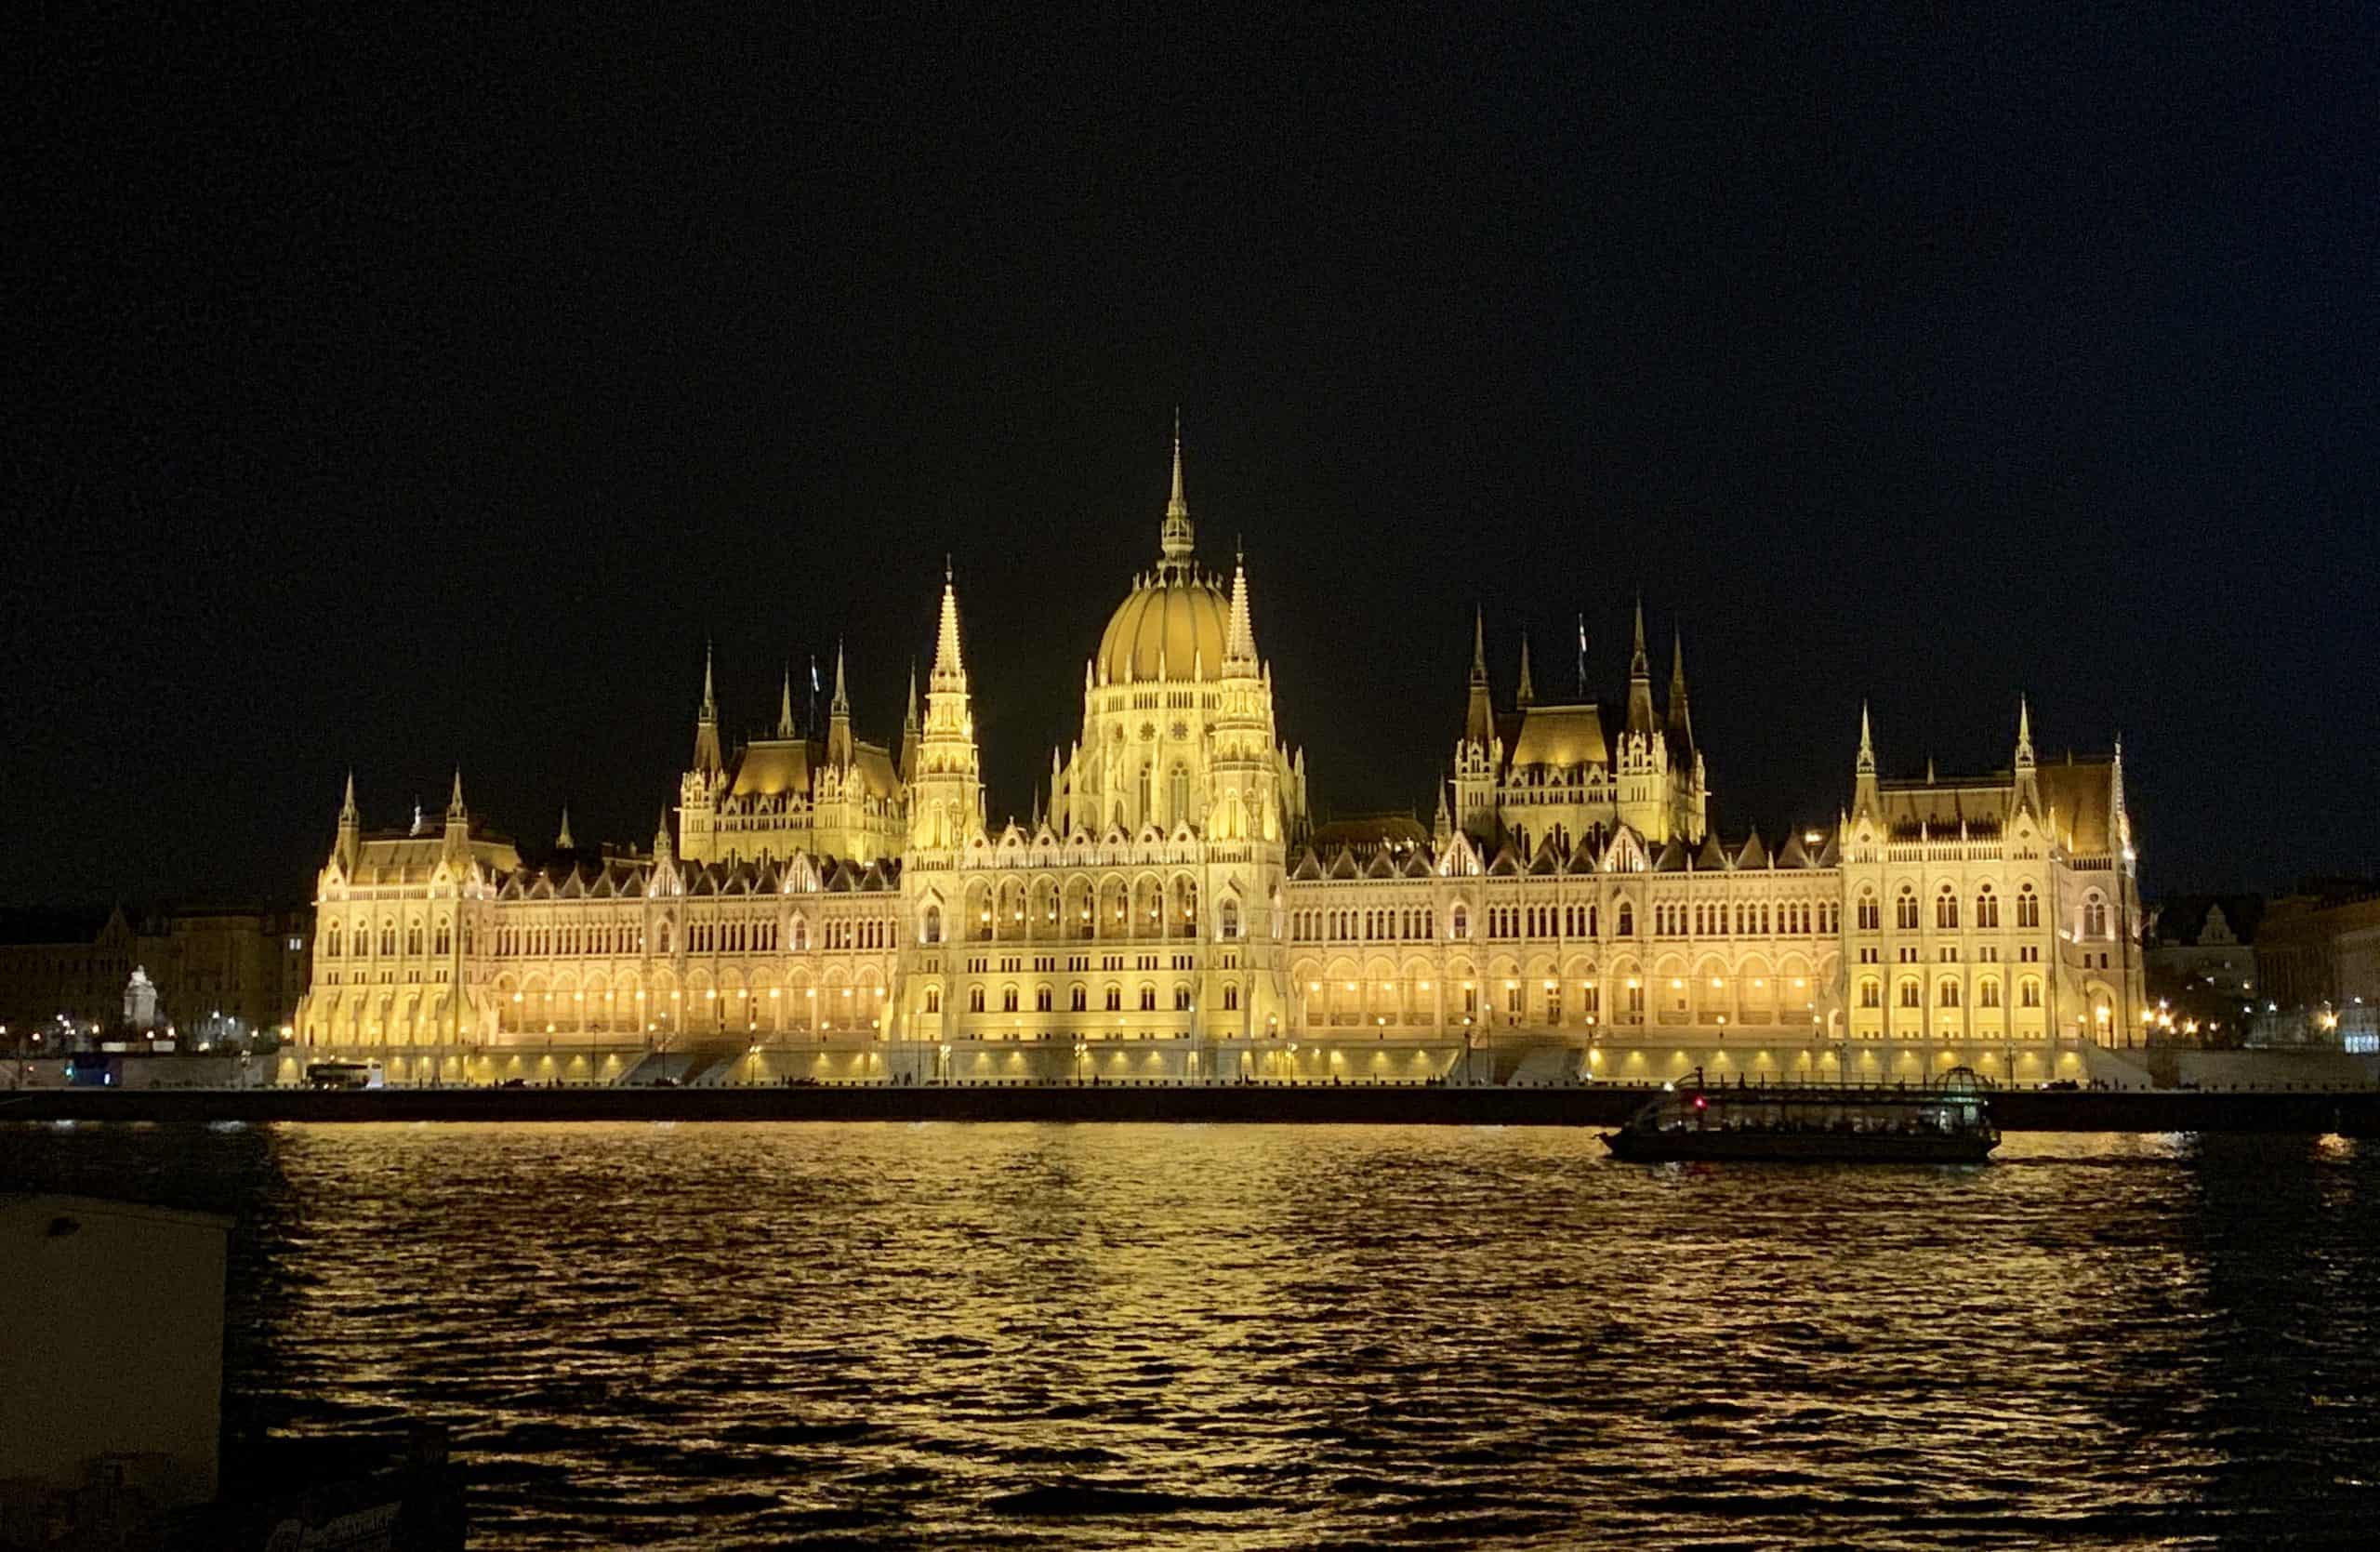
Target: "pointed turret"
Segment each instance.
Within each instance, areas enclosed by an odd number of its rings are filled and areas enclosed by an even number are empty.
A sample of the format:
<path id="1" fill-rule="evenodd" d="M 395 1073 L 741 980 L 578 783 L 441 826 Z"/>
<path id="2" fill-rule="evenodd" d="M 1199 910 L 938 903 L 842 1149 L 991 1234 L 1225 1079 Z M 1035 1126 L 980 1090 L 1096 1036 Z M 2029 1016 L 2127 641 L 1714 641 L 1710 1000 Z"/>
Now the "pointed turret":
<path id="1" fill-rule="evenodd" d="M 1673 748 L 1673 758 L 1692 755 L 1693 745 L 1688 697 L 1682 651 L 1682 634 L 1673 630 L 1673 671 L 1670 682 L 1667 712 L 1667 726 Z"/>
<path id="2" fill-rule="evenodd" d="M 568 808 L 565 803 L 561 812 L 560 824 L 555 844 L 559 851 L 574 851 L 577 847 L 572 833 Z"/>
<path id="3" fill-rule="evenodd" d="M 900 774 L 905 786 L 914 779 L 917 768 L 920 730 L 915 662 L 913 658 L 910 664 L 903 735 Z"/>
<path id="4" fill-rule="evenodd" d="M 674 864 L 674 853 L 668 825 L 668 810 L 666 806 L 659 813 L 653 847 L 653 853 L 656 868 L 668 868 Z"/>
<path id="5" fill-rule="evenodd" d="M 1855 764 L 1855 796 L 1851 813 L 1854 817 L 1874 816 L 1880 811 L 1877 765 L 1872 741 L 1870 708 L 1863 699 L 1861 710 L 1858 750 Z"/>
<path id="6" fill-rule="evenodd" d="M 780 712 L 774 736 L 780 740 L 789 740 L 797 736 L 791 696 L 790 667 L 788 662 L 785 667 L 781 688 Z"/>
<path id="7" fill-rule="evenodd" d="M 954 578 L 946 561 L 935 653 L 913 780 L 907 799 L 911 847 L 923 851 L 955 851 L 983 833 L 983 797 L 966 675 L 962 660 Z"/>
<path id="8" fill-rule="evenodd" d="M 2035 755 L 2030 734 L 2029 702 L 2020 695 L 2019 717 L 2014 758 L 2014 768 L 2020 774 L 2034 772 L 2036 763 Z"/>
<path id="9" fill-rule="evenodd" d="M 1183 468 L 1179 408 L 1177 406 L 1171 469 L 1170 493 L 1161 531 L 1161 550 L 1166 563 L 1177 567 L 1187 564 L 1195 547 L 1195 535 L 1184 491 Z"/>
<path id="10" fill-rule="evenodd" d="M 337 818 L 337 836 L 335 854 L 343 868 L 351 874 L 360 857 L 361 819 L 353 775 L 350 769 L 346 779 L 344 798 Z"/>
<path id="11" fill-rule="evenodd" d="M 1474 651 L 1469 678 L 1467 708 L 1463 738 L 1466 743 L 1477 745 L 1484 751 L 1494 740 L 1493 714 L 1484 644 L 1484 609 L 1475 608 Z"/>
<path id="12" fill-rule="evenodd" d="M 964 694 L 967 684 L 960 647 L 958 612 L 952 569 L 945 562 L 945 585 L 941 602 L 935 655 L 929 683 L 930 694 L 952 690 Z"/>
<path id="13" fill-rule="evenodd" d="M 1648 657 L 1646 652 L 1644 614 L 1640 597 L 1634 610 L 1626 734 L 1650 742 L 1659 732 L 1655 716 Z"/>
<path id="14" fill-rule="evenodd" d="M 1225 677 L 1254 676 L 1258 670 L 1258 654 L 1253 636 L 1249 590 L 1243 553 L 1236 557 L 1227 636 L 1223 670 Z"/>
<path id="15" fill-rule="evenodd" d="M 465 803 L 459 766 L 454 775 L 449 803 L 444 816 L 443 851 L 450 856 L 458 856 L 467 846 L 469 833 L 469 817 Z"/>
<path id="16" fill-rule="evenodd" d="M 1519 678 L 1515 700 L 1516 707 L 1526 709 L 1533 703 L 1534 694 L 1528 636 L 1525 629 L 1521 640 Z"/>
<path id="17" fill-rule="evenodd" d="M 838 640 L 834 688 L 829 709 L 829 727 L 826 757 L 827 765 L 834 767 L 848 767 L 855 764 L 855 749 L 852 728 L 851 710 L 847 690 L 843 644 Z"/>
<path id="18" fill-rule="evenodd" d="M 702 700 L 699 704 L 692 765 L 696 773 L 707 776 L 723 769 L 718 728 L 718 709 L 715 696 L 712 649 L 707 642 Z"/>

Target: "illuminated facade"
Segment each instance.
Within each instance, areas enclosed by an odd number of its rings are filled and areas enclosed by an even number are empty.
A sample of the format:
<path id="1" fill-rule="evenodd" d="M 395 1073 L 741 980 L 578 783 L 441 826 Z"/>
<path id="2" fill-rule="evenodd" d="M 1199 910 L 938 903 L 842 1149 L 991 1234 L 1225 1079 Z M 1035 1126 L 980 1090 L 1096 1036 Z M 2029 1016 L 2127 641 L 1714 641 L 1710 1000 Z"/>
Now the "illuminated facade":
<path id="1" fill-rule="evenodd" d="M 840 657 L 826 737 L 797 730 L 787 684 L 773 736 L 724 749 L 708 666 L 676 816 L 641 853 L 558 845 L 535 862 L 471 821 L 458 778 L 443 825 L 366 836 L 350 787 L 317 890 L 318 940 L 297 1055 L 380 1054 L 395 1078 L 752 1081 L 794 1077 L 994 1081 L 1666 1074 L 1688 1064 L 1812 1074 L 1911 1072 L 1964 1060 L 1987 1071 L 2047 1077 L 2128 1028 L 2142 1004 L 2134 860 L 2120 759 L 2040 765 L 2021 709 L 2009 771 L 1977 780 L 1880 779 L 1864 711 L 1850 805 L 1830 822 L 1771 841 L 1717 836 L 1679 656 L 1657 708 L 1639 609 L 1624 700 L 1539 700 L 1526 653 L 1513 706 L 1496 707 L 1477 626 L 1466 713 L 1431 830 L 1408 820 L 1315 825 L 1302 755 L 1280 740 L 1244 560 L 1227 579 L 1198 565 L 1178 439 L 1157 564 L 1135 580 L 1085 667 L 1081 736 L 1055 751 L 1031 823 L 987 824 L 955 579 L 945 575 L 922 712 L 913 683 L 898 751 L 855 736 Z"/>

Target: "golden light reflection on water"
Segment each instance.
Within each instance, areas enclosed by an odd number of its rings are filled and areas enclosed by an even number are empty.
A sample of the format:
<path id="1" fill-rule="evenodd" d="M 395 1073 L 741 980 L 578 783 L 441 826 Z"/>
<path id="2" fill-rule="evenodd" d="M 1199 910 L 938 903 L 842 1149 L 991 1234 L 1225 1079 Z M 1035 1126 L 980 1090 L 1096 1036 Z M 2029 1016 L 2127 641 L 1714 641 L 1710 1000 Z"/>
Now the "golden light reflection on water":
<path id="1" fill-rule="evenodd" d="M 329 1432 L 430 1414 L 455 1424 L 493 1514 L 480 1545 L 749 1544 L 1293 1546 L 1382 1540 L 1423 1546 L 1719 1540 L 1920 1546 L 2001 1527 L 2012 1540 L 2111 1545 L 2207 1534 L 2209 1525 L 2349 1525 L 2380 1407 L 2334 1404 L 2380 1393 L 2373 1147 L 2344 1139 L 2016 1135 L 1982 1169 L 1616 1165 L 1591 1133 L 1519 1129 L 920 1125 L 282 1127 L 241 1135 L 20 1129 L 55 1167 L 215 1182 L 257 1226 L 243 1273 L 245 1404 L 285 1427 Z"/>

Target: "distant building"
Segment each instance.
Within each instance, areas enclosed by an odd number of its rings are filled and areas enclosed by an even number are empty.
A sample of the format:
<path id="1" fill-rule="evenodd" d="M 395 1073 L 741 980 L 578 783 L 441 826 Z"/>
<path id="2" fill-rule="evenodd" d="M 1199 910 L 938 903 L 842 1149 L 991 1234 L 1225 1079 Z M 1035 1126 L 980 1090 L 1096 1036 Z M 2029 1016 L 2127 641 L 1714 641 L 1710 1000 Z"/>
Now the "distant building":
<path id="1" fill-rule="evenodd" d="M 2219 993 L 2234 1001 L 2244 1001 L 2256 991 L 2255 956 L 2252 946 L 2265 909 L 2261 895 L 2246 895 L 2177 896 L 2160 903 L 2149 912 L 2146 955 L 2149 975 L 2162 987 Z"/>
<path id="2" fill-rule="evenodd" d="M 2258 928 L 2254 949 L 2265 1015 L 2259 1033 L 2271 1043 L 2291 1043 L 2296 1040 L 2342 1044 L 2352 1050 L 2380 1050 L 2380 881 L 2333 881 L 2271 902 Z"/>
<path id="3" fill-rule="evenodd" d="M 1962 1063 L 2024 1081 L 2074 1070 L 2080 1047 L 2136 1039 L 2144 1005 L 2136 863 L 2122 756 L 2039 762 L 2020 703 L 2007 768 L 1965 777 L 1883 775 L 1864 711 L 1847 807 L 1778 837 L 1718 833 L 1677 645 L 1659 697 L 1638 609 L 1622 695 L 1594 696 L 1582 658 L 1575 695 L 1540 695 L 1524 642 L 1515 693 L 1499 705 L 1476 620 L 1461 718 L 1430 827 L 1403 816 L 1315 824 L 1304 754 L 1281 737 L 1245 561 L 1225 575 L 1198 564 L 1177 441 L 1157 560 L 1134 579 L 1083 668 L 1081 736 L 1054 749 L 1028 817 L 988 823 L 955 582 L 945 572 L 922 708 L 913 687 L 898 745 L 859 738 L 840 661 L 825 737 L 797 725 L 789 682 L 764 736 L 729 745 L 707 663 L 690 759 L 647 853 L 588 853 L 562 837 L 543 856 L 486 830 L 465 805 L 459 774 L 443 821 L 367 832 L 350 780 L 315 893 L 322 937 L 298 1028 L 306 1047 L 383 1059 L 394 1082 L 525 1076 L 610 1081 L 677 1054 L 741 1078 L 1437 1078 L 1498 1033 L 1563 1052 L 1599 1076 L 1667 1076 L 1689 1068 L 1903 1077 Z"/>
<path id="4" fill-rule="evenodd" d="M 12 1049 L 19 1036 L 40 1032 L 46 1043 L 70 1026 L 83 1041 L 139 1022 L 130 993 L 137 970 L 152 985 L 139 1002 L 159 1031 L 171 1025 L 181 1039 L 193 1042 L 253 1038 L 289 1026 L 311 976 L 311 910 L 307 909 L 166 908 L 135 914 L 120 905 L 104 910 L 0 909 L 0 1016 Z"/>

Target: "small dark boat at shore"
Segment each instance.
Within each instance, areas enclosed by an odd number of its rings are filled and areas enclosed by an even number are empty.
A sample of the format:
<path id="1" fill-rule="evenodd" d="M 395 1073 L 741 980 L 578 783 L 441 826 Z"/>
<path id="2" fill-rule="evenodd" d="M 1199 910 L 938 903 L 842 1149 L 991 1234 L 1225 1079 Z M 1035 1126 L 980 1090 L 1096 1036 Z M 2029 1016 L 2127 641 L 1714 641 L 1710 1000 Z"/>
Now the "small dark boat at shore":
<path id="1" fill-rule="evenodd" d="M 1699 1068 L 1693 1079 L 1666 1091 L 1604 1139 L 1615 1157 L 1633 1161 L 1710 1161 L 1983 1162 L 2001 1139 L 1990 1115 L 1989 1084 L 1967 1068 L 1958 1068 L 1917 1086 L 1705 1086 Z"/>

